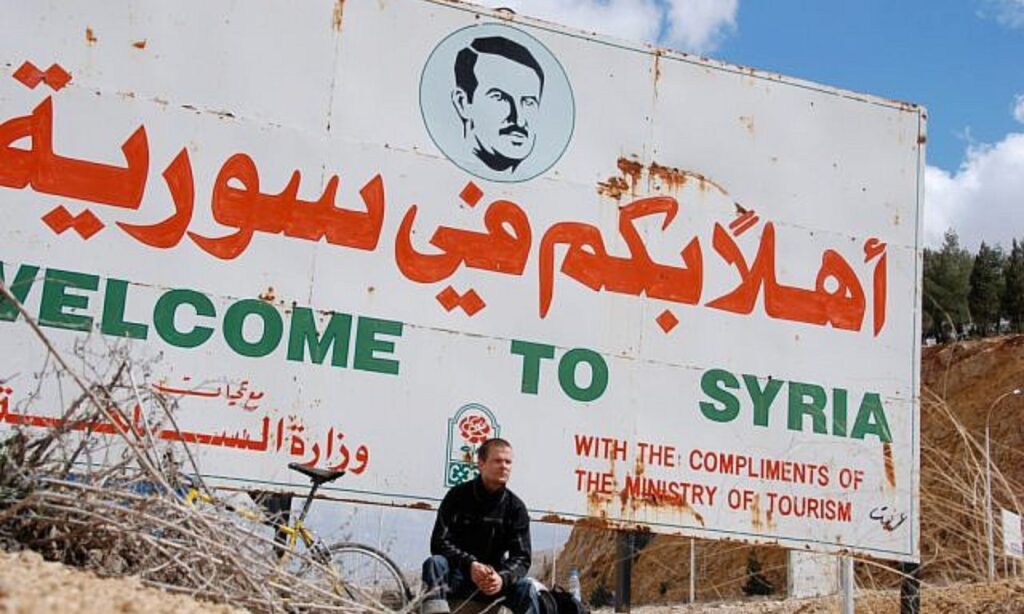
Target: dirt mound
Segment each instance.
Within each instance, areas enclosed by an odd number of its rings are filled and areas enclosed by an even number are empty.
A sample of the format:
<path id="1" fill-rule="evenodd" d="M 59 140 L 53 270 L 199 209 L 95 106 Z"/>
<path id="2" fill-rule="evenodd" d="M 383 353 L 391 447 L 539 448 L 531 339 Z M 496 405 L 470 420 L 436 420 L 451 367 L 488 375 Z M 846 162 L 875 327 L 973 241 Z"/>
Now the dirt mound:
<path id="1" fill-rule="evenodd" d="M 993 508 L 1022 509 L 1016 494 L 1024 491 L 1024 395 L 1005 394 L 1024 385 L 1024 336 L 1009 336 L 925 348 L 922 355 L 921 426 L 921 578 L 927 584 L 943 585 L 984 579 L 988 563 L 985 548 L 983 443 L 986 414 L 998 399 L 992 414 Z M 697 540 L 696 588 L 698 601 L 743 597 L 751 559 L 777 595 L 786 593 L 786 550 L 773 547 Z M 657 535 L 640 551 L 634 562 L 632 598 L 634 604 L 682 602 L 689 596 L 690 539 Z M 576 526 L 556 565 L 561 576 L 574 567 L 580 569 L 584 597 L 600 602 L 614 586 L 615 536 L 611 531 Z M 882 589 L 897 585 L 899 578 L 884 562 L 874 561 L 857 564 L 858 585 Z M 934 599 L 945 599 L 946 593 L 936 592 Z M 996 537 L 997 551 L 1000 543 L 997 520 Z M 955 602 L 957 590 L 947 594 Z M 1020 586 L 1013 588 L 1019 598 Z M 1003 568 L 1001 557 L 996 566 Z"/>
<path id="2" fill-rule="evenodd" d="M 241 613 L 245 610 L 198 601 L 183 595 L 176 595 L 143 586 L 136 578 L 105 579 L 58 563 L 44 561 L 41 556 L 33 552 L 10 553 L 0 552 L 0 611 L 7 613 L 32 614 L 48 614 L 55 612 L 70 614 L 140 613 L 167 614 L 222 614 Z"/>
<path id="3" fill-rule="evenodd" d="M 748 563 L 751 556 L 757 561 L 762 576 L 772 587 L 775 593 L 784 593 L 786 589 L 786 551 L 780 548 L 755 546 L 729 542 L 716 542 L 694 539 L 696 554 L 696 597 L 698 601 L 719 600 L 744 596 L 742 588 L 748 581 Z M 654 534 L 634 559 L 632 582 L 632 602 L 636 604 L 663 603 L 679 603 L 689 598 L 690 539 Z M 573 531 L 558 560 L 559 575 L 574 567 L 580 570 L 582 597 L 591 604 L 602 604 L 609 598 L 614 586 L 614 566 L 616 554 L 616 533 L 607 530 L 577 527 Z M 568 579 L 562 578 L 558 581 L 565 585 Z"/>

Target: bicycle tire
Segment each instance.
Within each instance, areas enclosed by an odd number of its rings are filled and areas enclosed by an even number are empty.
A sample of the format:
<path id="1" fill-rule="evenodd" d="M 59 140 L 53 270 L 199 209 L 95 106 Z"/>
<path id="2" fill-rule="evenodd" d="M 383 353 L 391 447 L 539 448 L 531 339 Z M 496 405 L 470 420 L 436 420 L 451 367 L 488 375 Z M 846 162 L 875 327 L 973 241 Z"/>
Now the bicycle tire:
<path id="1" fill-rule="evenodd" d="M 338 575 L 340 584 L 337 590 L 356 603 L 372 606 L 376 609 L 402 610 L 412 601 L 412 595 L 407 582 L 399 567 L 383 552 L 371 546 L 355 542 L 340 542 L 328 546 L 329 563 Z"/>

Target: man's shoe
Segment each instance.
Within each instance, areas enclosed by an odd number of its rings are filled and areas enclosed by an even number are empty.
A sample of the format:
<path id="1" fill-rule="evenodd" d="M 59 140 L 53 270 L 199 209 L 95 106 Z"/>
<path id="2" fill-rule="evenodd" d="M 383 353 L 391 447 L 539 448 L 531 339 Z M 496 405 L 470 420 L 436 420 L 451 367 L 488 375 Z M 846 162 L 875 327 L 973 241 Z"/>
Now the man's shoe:
<path id="1" fill-rule="evenodd" d="M 428 599 L 423 602 L 421 610 L 422 614 L 450 614 L 450 608 L 447 599 L 440 599 L 434 598 L 432 599 Z"/>

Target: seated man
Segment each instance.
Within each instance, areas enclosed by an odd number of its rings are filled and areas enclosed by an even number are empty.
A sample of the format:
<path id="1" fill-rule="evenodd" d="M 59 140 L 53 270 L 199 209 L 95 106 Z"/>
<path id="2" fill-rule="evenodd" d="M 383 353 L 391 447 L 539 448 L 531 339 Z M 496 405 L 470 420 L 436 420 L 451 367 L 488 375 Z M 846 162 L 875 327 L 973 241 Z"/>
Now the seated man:
<path id="1" fill-rule="evenodd" d="M 430 592 L 423 606 L 423 614 L 449 613 L 448 597 L 474 597 L 480 595 L 490 599 L 505 597 L 504 605 L 517 614 L 540 614 L 538 595 L 533 583 L 526 575 L 531 563 L 531 546 L 529 518 L 524 503 L 506 487 L 510 474 L 513 457 L 510 442 L 495 438 L 483 442 L 477 453 L 478 478 L 453 487 L 444 498 L 439 508 L 431 539 L 431 557 L 424 562 L 423 581 Z"/>

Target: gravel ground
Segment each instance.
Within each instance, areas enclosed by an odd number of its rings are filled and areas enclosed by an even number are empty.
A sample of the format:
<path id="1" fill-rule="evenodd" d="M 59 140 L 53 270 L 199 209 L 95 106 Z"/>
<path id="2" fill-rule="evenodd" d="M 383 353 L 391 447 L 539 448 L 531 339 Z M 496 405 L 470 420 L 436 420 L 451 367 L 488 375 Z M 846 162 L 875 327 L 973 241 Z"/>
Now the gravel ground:
<path id="1" fill-rule="evenodd" d="M 206 603 L 181 595 L 172 594 L 144 586 L 135 578 L 106 579 L 56 563 L 44 561 L 40 555 L 32 552 L 10 553 L 0 552 L 0 612 L 26 614 L 104 614 L 108 613 L 227 614 L 245 612 L 234 608 Z"/>
<path id="2" fill-rule="evenodd" d="M 73 614 L 129 613 L 220 614 L 241 613 L 245 610 L 212 604 L 146 587 L 134 578 L 106 579 L 56 563 L 46 562 L 37 554 L 30 552 L 11 554 L 0 551 L 0 613 L 48 614 L 54 612 Z M 970 584 L 924 589 L 921 597 L 921 614 L 1024 614 L 1024 579 L 987 584 Z M 652 605 L 633 607 L 632 614 L 839 614 L 838 597 L 784 601 L 760 599 L 723 603 L 704 603 L 689 605 Z M 898 593 L 890 591 L 862 591 L 857 594 L 856 613 L 878 614 L 899 612 Z M 594 614 L 612 614 L 611 609 L 599 609 Z"/>
<path id="3" fill-rule="evenodd" d="M 941 587 L 925 587 L 922 592 L 920 613 L 925 614 L 1015 614 L 1024 613 L 1024 581 L 1018 579 L 1014 581 L 1003 581 L 990 584 L 966 584 Z M 839 597 L 826 598 L 784 600 L 754 599 L 736 602 L 684 605 L 642 606 L 632 609 L 633 614 L 840 614 Z M 861 591 L 856 594 L 855 611 L 859 614 L 896 614 L 900 612 L 898 591 Z M 598 610 L 602 614 L 611 614 L 611 610 Z"/>

